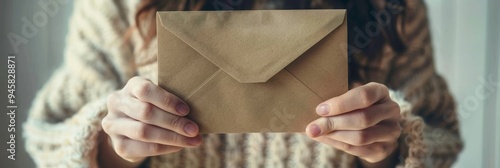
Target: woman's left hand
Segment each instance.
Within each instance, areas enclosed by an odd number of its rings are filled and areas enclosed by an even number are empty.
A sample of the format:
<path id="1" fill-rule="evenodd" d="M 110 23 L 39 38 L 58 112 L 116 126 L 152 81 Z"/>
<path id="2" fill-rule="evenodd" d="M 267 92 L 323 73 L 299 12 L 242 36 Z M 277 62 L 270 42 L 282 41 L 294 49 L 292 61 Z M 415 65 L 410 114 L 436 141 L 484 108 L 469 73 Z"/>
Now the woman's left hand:
<path id="1" fill-rule="evenodd" d="M 350 154 L 357 156 L 367 162 L 374 163 L 379 162 L 383 160 L 393 153 L 398 146 L 397 140 L 401 133 L 401 128 L 399 124 L 400 116 L 400 110 L 399 105 L 392 100 L 389 95 L 388 88 L 384 85 L 376 83 L 368 83 L 368 84 L 357 87 L 337 97 L 332 98 L 318 105 L 315 111 L 322 117 L 310 123 L 306 129 L 307 134 L 316 141 L 324 143 Z"/>

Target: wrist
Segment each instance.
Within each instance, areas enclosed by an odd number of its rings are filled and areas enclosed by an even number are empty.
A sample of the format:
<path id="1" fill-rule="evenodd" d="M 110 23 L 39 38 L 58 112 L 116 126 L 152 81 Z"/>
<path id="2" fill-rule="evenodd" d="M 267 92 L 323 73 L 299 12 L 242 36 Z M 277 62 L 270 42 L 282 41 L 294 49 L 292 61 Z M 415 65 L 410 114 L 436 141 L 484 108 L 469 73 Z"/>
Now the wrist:
<path id="1" fill-rule="evenodd" d="M 133 162 L 128 161 L 124 159 L 116 153 L 113 147 L 111 139 L 104 131 L 102 131 L 100 136 L 101 136 L 102 141 L 99 145 L 98 154 L 98 161 L 99 167 L 104 167 L 102 168 L 111 167 L 134 168 L 138 167 L 144 162 L 145 158 L 143 158 L 137 161 Z"/>
<path id="2" fill-rule="evenodd" d="M 393 148 L 393 150 L 391 154 L 389 155 L 384 159 L 378 162 L 372 163 L 369 162 L 359 157 L 357 157 L 358 161 L 358 165 L 360 165 L 360 167 L 367 168 L 381 168 L 392 167 L 396 167 L 397 163 L 398 163 L 399 149 L 399 145 L 396 144 L 397 146 Z"/>

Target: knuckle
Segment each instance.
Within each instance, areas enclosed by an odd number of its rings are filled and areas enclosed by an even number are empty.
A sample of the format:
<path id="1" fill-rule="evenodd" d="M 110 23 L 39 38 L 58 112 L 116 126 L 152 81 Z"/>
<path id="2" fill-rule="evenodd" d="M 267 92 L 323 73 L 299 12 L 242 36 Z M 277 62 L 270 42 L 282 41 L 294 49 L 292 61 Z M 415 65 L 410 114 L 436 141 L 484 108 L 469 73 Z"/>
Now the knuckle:
<path id="1" fill-rule="evenodd" d="M 364 131 L 360 131 L 356 132 L 353 136 L 354 136 L 353 139 L 353 143 L 356 145 L 363 145 L 368 143 L 368 134 Z"/>
<path id="2" fill-rule="evenodd" d="M 161 96 L 161 100 L 160 101 L 164 104 L 170 107 L 174 107 L 175 109 L 175 102 L 173 97 L 168 94 L 165 94 L 167 95 Z"/>
<path id="3" fill-rule="evenodd" d="M 370 163 L 376 163 L 380 161 L 380 160 L 373 157 L 366 157 L 365 160 Z"/>
<path id="4" fill-rule="evenodd" d="M 144 140 L 148 139 L 149 135 L 149 131 L 146 124 L 142 124 L 142 123 L 137 126 L 136 125 L 136 129 L 135 134 L 137 139 L 138 138 L 140 140 Z"/>
<path id="5" fill-rule="evenodd" d="M 392 113 L 393 111 L 394 115 L 399 116 L 401 111 L 399 104 L 396 103 L 396 102 L 392 102 L 394 103 L 391 103 L 390 109 Z"/>
<path id="6" fill-rule="evenodd" d="M 367 113 L 363 112 L 358 112 L 355 117 L 354 117 L 357 122 L 358 120 L 358 127 L 361 129 L 367 128 L 367 127 L 371 126 L 371 121 L 370 117 Z"/>
<path id="7" fill-rule="evenodd" d="M 325 118 L 326 125 L 327 129 L 331 131 L 335 130 L 335 122 L 333 120 L 335 119 L 332 117 L 327 117 L 329 118 Z"/>
<path id="8" fill-rule="evenodd" d="M 111 125 L 111 120 L 110 122 L 108 116 L 106 116 L 102 119 L 101 124 L 102 127 L 104 132 L 105 131 L 107 133 L 109 133 L 111 129 L 110 130 L 112 123 Z"/>
<path id="9" fill-rule="evenodd" d="M 181 148 L 172 148 L 171 150 L 172 154 L 174 152 L 178 152 L 183 149 Z"/>
<path id="10" fill-rule="evenodd" d="M 126 156 L 124 159 L 130 162 L 136 162 L 140 161 L 140 158 L 137 158 Z"/>
<path id="11" fill-rule="evenodd" d="M 396 124 L 396 128 L 393 134 L 393 141 L 391 142 L 394 142 L 398 140 L 401 134 L 402 130 L 401 126 L 398 124 Z"/>
<path id="12" fill-rule="evenodd" d="M 370 106 L 372 103 L 373 95 L 371 95 L 367 89 L 360 89 L 359 92 L 359 94 L 362 105 L 366 107 L 366 106 Z"/>
<path id="13" fill-rule="evenodd" d="M 390 102 L 388 106 L 389 110 L 394 111 L 400 111 L 398 109 L 400 108 L 398 103 L 394 102 L 391 98 L 391 101 L 388 102 Z"/>
<path id="14" fill-rule="evenodd" d="M 139 112 L 139 118 L 143 120 L 149 120 L 153 118 L 154 117 L 154 113 L 152 109 L 153 109 L 153 105 L 152 105 L 148 103 L 141 103 L 143 104 L 139 106 L 141 106 Z"/>
<path id="15" fill-rule="evenodd" d="M 131 78 L 130 78 L 127 83 L 128 84 L 129 84 L 142 81 L 144 80 L 144 78 L 139 76 L 135 76 Z"/>
<path id="16" fill-rule="evenodd" d="M 115 152 L 121 156 L 125 156 L 129 155 L 127 153 L 126 147 L 128 147 L 122 142 L 124 141 L 118 140 L 114 143 L 112 144 L 115 144 L 114 147 Z"/>
<path id="17" fill-rule="evenodd" d="M 151 83 L 146 81 L 142 81 L 141 83 L 140 81 L 138 85 L 134 87 L 133 92 L 133 94 L 137 96 L 139 98 L 143 98 L 147 97 L 150 93 L 150 92 L 153 88 Z"/>
<path id="18" fill-rule="evenodd" d="M 171 121 L 170 122 L 171 127 L 174 128 L 181 128 L 183 124 L 182 117 L 173 117 Z"/>
<path id="19" fill-rule="evenodd" d="M 154 154 L 159 153 L 161 152 L 162 148 L 160 144 L 154 143 L 150 143 L 148 147 L 150 152 Z"/>
<path id="20" fill-rule="evenodd" d="M 345 151 L 351 151 L 353 147 L 353 146 L 346 143 L 341 143 L 339 144 L 341 149 Z"/>
<path id="21" fill-rule="evenodd" d="M 375 153 L 379 153 L 383 152 L 383 148 L 381 144 L 376 143 L 372 145 L 372 152 Z"/>
<path id="22" fill-rule="evenodd" d="M 171 143 L 176 143 L 174 144 L 182 142 L 182 137 L 181 136 L 177 134 L 174 134 L 170 136 L 169 135 Z"/>
<path id="23" fill-rule="evenodd" d="M 398 123 L 396 123 L 397 127 L 396 125 L 397 131 L 398 138 L 402 133 L 403 129 L 401 125 Z"/>
<path id="24" fill-rule="evenodd" d="M 389 146 L 385 145 L 380 144 L 382 145 L 377 145 L 376 148 L 376 153 L 378 154 L 378 158 L 383 158 L 388 155 L 389 155 L 389 152 L 388 147 Z"/>
<path id="25" fill-rule="evenodd" d="M 388 92 L 388 89 L 386 85 L 379 83 L 375 82 L 371 82 L 368 84 L 372 85 L 377 88 L 384 90 Z"/>
<path id="26" fill-rule="evenodd" d="M 335 145 L 335 148 L 345 151 L 350 151 L 352 148 L 352 146 L 346 143 L 345 143 L 338 141 L 333 141 L 331 142 L 334 147 Z"/>
<path id="27" fill-rule="evenodd" d="M 378 84 L 380 88 L 381 89 L 383 94 L 385 95 L 389 95 L 389 89 L 386 85 L 380 84 Z"/>
<path id="28" fill-rule="evenodd" d="M 370 154 L 373 152 L 365 148 L 363 148 L 359 150 L 357 154 L 357 156 L 363 157 L 366 161 L 366 159 L 371 159 L 372 155 Z"/>
<path id="29" fill-rule="evenodd" d="M 397 142 L 399 138 L 399 134 L 394 134 L 391 136 L 391 140 L 387 141 L 391 143 L 396 143 Z"/>
<path id="30" fill-rule="evenodd" d="M 110 93 L 107 97 L 107 102 L 108 106 L 113 105 L 115 102 L 115 93 L 117 92 L 114 92 Z"/>
<path id="31" fill-rule="evenodd" d="M 114 106 L 118 105 L 118 101 L 117 101 L 119 97 L 118 96 L 119 92 L 118 94 L 118 91 L 115 91 L 111 93 L 107 96 L 107 105 L 109 108 L 113 108 Z"/>
<path id="32" fill-rule="evenodd" d="M 385 85 L 377 82 L 370 82 L 366 85 L 368 85 L 378 88 L 387 88 Z"/>
<path id="33" fill-rule="evenodd" d="M 130 78 L 125 85 L 122 90 L 128 90 L 132 88 L 130 87 L 133 87 L 136 83 L 140 83 L 140 82 L 144 81 L 144 78 L 139 76 L 135 76 L 131 78 Z"/>

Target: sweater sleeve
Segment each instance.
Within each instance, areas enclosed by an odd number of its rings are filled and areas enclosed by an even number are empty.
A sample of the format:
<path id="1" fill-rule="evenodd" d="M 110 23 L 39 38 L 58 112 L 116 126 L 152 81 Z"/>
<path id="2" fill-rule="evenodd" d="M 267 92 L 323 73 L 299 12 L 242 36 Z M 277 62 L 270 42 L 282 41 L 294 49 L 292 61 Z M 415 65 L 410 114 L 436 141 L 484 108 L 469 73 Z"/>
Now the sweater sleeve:
<path id="1" fill-rule="evenodd" d="M 101 130 L 100 122 L 106 113 L 106 100 L 109 93 L 122 87 L 126 80 L 133 76 L 134 70 L 130 64 L 132 55 L 130 46 L 123 42 L 123 34 L 128 26 L 123 15 L 119 14 L 120 1 L 82 0 L 75 0 L 74 5 L 74 11 L 70 20 L 69 33 L 66 40 L 67 44 L 65 50 L 63 65 L 56 70 L 48 81 L 37 94 L 30 109 L 27 121 L 23 126 L 27 152 L 31 155 L 38 167 L 97 167 L 97 146 L 101 141 L 99 137 Z"/>
<path id="2" fill-rule="evenodd" d="M 406 8 L 404 15 L 404 28 L 401 34 L 408 48 L 404 53 L 392 60 L 390 75 L 387 82 L 389 87 L 397 91 L 391 96 L 396 102 L 400 103 L 402 115 L 401 125 L 403 130 L 400 140 L 400 167 L 451 167 L 463 147 L 463 143 L 459 131 L 459 126 L 456 105 L 444 79 L 436 72 L 434 66 L 431 41 L 427 17 L 427 10 L 425 4 L 420 0 L 407 1 Z"/>

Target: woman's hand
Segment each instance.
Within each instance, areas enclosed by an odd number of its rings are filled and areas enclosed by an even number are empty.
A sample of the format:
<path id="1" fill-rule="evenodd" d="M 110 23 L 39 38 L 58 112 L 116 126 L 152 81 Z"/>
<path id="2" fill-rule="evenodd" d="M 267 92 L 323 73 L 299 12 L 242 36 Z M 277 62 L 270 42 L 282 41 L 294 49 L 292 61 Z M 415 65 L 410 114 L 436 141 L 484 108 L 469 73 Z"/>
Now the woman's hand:
<path id="1" fill-rule="evenodd" d="M 328 100 L 318 105 L 315 111 L 322 117 L 312 122 L 307 126 L 306 131 L 308 135 L 315 140 L 329 145 L 350 154 L 357 156 L 367 162 L 373 163 L 382 161 L 390 155 L 398 146 L 397 140 L 401 133 L 401 128 L 399 124 L 400 116 L 400 110 L 399 105 L 391 100 L 387 87 L 384 85 L 376 83 L 368 83 L 368 84 L 357 87 L 340 96 Z"/>
<path id="2" fill-rule="evenodd" d="M 195 147 L 201 144 L 202 139 L 200 135 L 198 126 L 192 121 L 184 117 L 189 111 L 188 106 L 180 99 L 174 95 L 166 91 L 150 81 L 141 77 L 135 77 L 130 79 L 124 88 L 111 94 L 108 98 L 108 113 L 102 121 L 103 130 L 109 135 L 113 149 L 120 157 L 130 162 L 142 162 L 146 157 L 171 153 L 176 152 L 186 147 Z"/>

